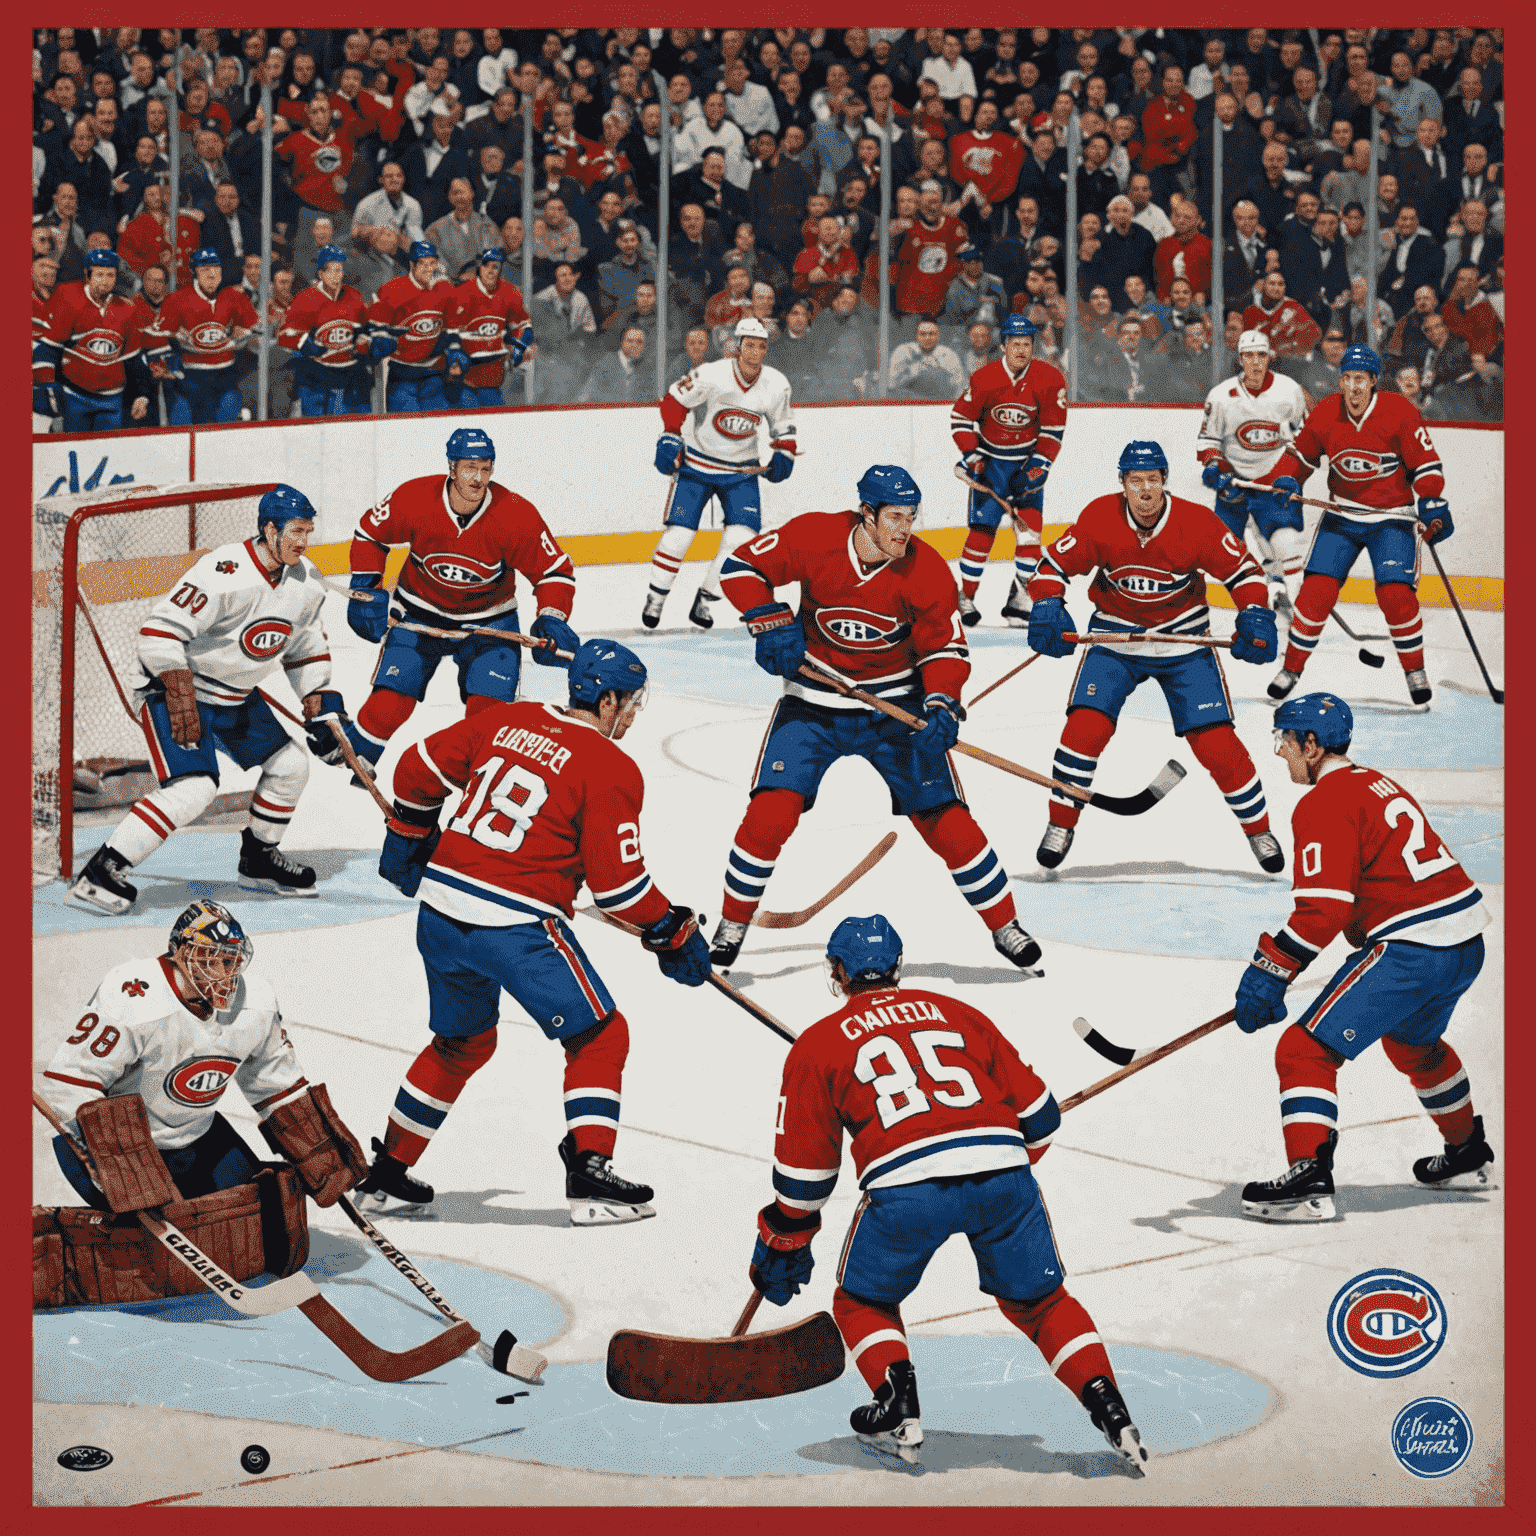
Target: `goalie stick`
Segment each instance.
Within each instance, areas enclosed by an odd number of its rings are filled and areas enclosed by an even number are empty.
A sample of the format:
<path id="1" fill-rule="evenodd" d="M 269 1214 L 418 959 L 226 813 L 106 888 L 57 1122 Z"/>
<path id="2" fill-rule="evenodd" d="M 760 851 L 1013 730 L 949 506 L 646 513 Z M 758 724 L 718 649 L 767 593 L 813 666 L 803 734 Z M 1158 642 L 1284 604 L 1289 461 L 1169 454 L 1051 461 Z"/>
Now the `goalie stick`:
<path id="1" fill-rule="evenodd" d="M 1048 789 L 1056 790 L 1084 803 L 1120 816 L 1133 816 L 1145 813 L 1170 792 L 1185 776 L 1186 770 L 1174 760 L 1169 760 L 1145 789 L 1131 797 L 1110 796 L 1097 791 L 1089 792 L 1038 773 L 1000 756 L 958 740 L 952 750 Z M 926 721 L 857 687 L 847 678 L 826 663 L 807 654 L 800 673 L 817 681 L 831 680 L 838 690 L 917 730 L 926 729 Z"/>
<path id="2" fill-rule="evenodd" d="M 302 1270 L 258 1288 L 236 1280 L 162 1215 L 136 1211 L 138 1222 L 208 1288 L 243 1316 L 254 1317 L 272 1316 L 295 1307 L 365 1374 L 378 1381 L 401 1382 L 438 1368 L 479 1341 L 479 1334 L 469 1323 L 460 1321 L 440 1335 L 404 1352 L 391 1352 L 373 1343 L 329 1303 L 315 1284 Z M 56 1133 L 63 1137 L 94 1179 L 96 1170 L 89 1152 L 77 1139 L 69 1135 L 47 1101 L 34 1089 L 32 1102 Z"/>
<path id="3" fill-rule="evenodd" d="M 801 926 L 849 889 L 883 859 L 897 841 L 896 832 L 890 832 L 845 876 L 817 901 L 805 908 L 792 913 L 764 912 L 753 915 L 752 924 L 767 929 L 786 929 Z"/>

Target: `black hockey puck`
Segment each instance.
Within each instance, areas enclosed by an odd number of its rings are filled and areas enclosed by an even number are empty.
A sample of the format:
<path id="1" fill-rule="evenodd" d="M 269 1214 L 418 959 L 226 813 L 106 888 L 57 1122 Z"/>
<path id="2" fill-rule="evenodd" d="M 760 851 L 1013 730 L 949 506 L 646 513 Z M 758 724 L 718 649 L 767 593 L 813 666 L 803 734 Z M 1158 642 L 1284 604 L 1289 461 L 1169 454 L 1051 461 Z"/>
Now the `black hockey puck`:
<path id="1" fill-rule="evenodd" d="M 59 1465 L 67 1470 L 84 1472 L 104 1469 L 112 1463 L 113 1457 L 111 1453 L 101 1448 L 82 1444 L 68 1448 L 60 1453 L 56 1459 Z"/>
<path id="2" fill-rule="evenodd" d="M 240 1462 L 243 1469 L 250 1474 L 259 1475 L 265 1472 L 269 1466 L 271 1458 L 267 1450 L 259 1444 L 253 1444 L 246 1447 L 241 1453 Z"/>
<path id="3" fill-rule="evenodd" d="M 504 1405 L 513 1404 L 519 1397 L 526 1397 L 530 1395 L 529 1392 L 515 1392 L 509 1395 L 499 1397 L 495 1400 L 498 1405 Z"/>
<path id="4" fill-rule="evenodd" d="M 493 1348 L 492 1360 L 493 1368 L 499 1373 L 506 1374 L 510 1355 L 517 1342 L 515 1335 L 509 1330 L 502 1330 Z"/>

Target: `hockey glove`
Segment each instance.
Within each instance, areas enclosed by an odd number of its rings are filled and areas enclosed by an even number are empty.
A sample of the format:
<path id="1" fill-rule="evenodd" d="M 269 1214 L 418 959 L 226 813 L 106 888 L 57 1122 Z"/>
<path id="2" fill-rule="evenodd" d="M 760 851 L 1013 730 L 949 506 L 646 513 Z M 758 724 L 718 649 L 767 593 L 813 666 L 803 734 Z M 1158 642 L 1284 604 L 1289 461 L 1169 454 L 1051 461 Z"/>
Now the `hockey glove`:
<path id="1" fill-rule="evenodd" d="M 685 986 L 696 987 L 704 984 L 712 973 L 708 946 L 699 931 L 699 921 L 691 909 L 674 903 L 662 919 L 641 931 L 641 941 L 645 948 L 655 954 L 664 976 Z"/>
<path id="2" fill-rule="evenodd" d="M 534 344 L 531 333 L 523 338 L 512 337 L 508 339 L 510 366 L 514 369 L 519 366 L 530 345 Z"/>
<path id="3" fill-rule="evenodd" d="M 1245 503 L 1246 497 L 1244 492 L 1236 486 L 1236 476 L 1229 468 L 1225 468 L 1217 458 L 1207 462 L 1202 474 L 1202 480 L 1205 486 L 1215 492 L 1219 501 L 1227 503 L 1230 509 Z"/>
<path id="4" fill-rule="evenodd" d="M 777 1306 L 784 1307 L 810 1278 L 815 1264 L 809 1245 L 822 1224 L 819 1210 L 797 1218 L 788 1216 L 776 1201 L 761 1209 L 758 1219 L 758 1232 L 749 1269 L 749 1279 L 768 1301 Z"/>
<path id="5" fill-rule="evenodd" d="M 657 440 L 654 459 L 655 467 L 659 473 L 670 476 L 679 470 L 682 462 L 684 445 L 681 437 L 673 433 L 664 433 Z"/>
<path id="6" fill-rule="evenodd" d="M 449 346 L 443 355 L 446 367 L 450 369 L 456 367 L 460 370 L 460 374 L 466 373 L 471 365 L 469 356 L 458 346 Z"/>
<path id="7" fill-rule="evenodd" d="M 1242 1032 L 1250 1034 L 1287 1016 L 1284 994 L 1299 968 L 1294 960 L 1280 950 L 1268 934 L 1262 934 L 1252 960 L 1240 980 L 1236 995 L 1236 1021 Z"/>
<path id="8" fill-rule="evenodd" d="M 59 413 L 57 401 L 53 386 L 38 384 L 33 386 L 33 400 L 32 409 L 35 414 L 56 417 Z"/>
<path id="9" fill-rule="evenodd" d="M 771 458 L 770 464 L 763 476 L 768 482 L 777 484 L 789 478 L 794 468 L 794 455 L 781 451 L 775 451 Z"/>
<path id="10" fill-rule="evenodd" d="M 324 355 L 326 348 L 311 335 L 304 336 L 297 349 L 300 355 L 306 358 L 318 358 Z"/>
<path id="11" fill-rule="evenodd" d="M 742 616 L 755 640 L 757 664 L 772 675 L 784 678 L 796 676 L 804 660 L 806 644 L 801 621 L 785 603 L 773 602 L 746 611 Z"/>
<path id="12" fill-rule="evenodd" d="M 368 343 L 368 354 L 370 362 L 376 362 L 383 358 L 392 355 L 397 349 L 398 343 L 395 337 L 380 334 L 373 336 Z"/>
<path id="13" fill-rule="evenodd" d="M 145 360 L 150 364 L 150 370 L 153 376 L 162 380 L 185 381 L 186 375 L 181 356 L 173 344 Z"/>
<path id="14" fill-rule="evenodd" d="M 1454 533 L 1454 526 L 1449 506 L 1445 498 L 1425 497 L 1418 500 L 1418 520 L 1424 525 L 1426 542 L 1432 546 L 1448 538 Z"/>
<path id="15" fill-rule="evenodd" d="M 370 573 L 354 573 L 350 579 L 351 592 L 347 609 L 347 623 L 356 635 L 371 643 L 377 643 L 383 639 L 388 629 L 389 594 L 380 587 L 381 576 Z"/>
<path id="16" fill-rule="evenodd" d="M 1234 659 L 1255 664 L 1273 663 L 1278 655 L 1276 616 L 1270 608 L 1251 604 L 1240 610 L 1236 622 L 1236 631 L 1231 653 Z"/>
<path id="17" fill-rule="evenodd" d="M 357 1140 L 332 1106 L 326 1085 L 321 1082 L 276 1107 L 257 1127 L 270 1147 L 294 1166 L 301 1186 L 321 1208 L 329 1207 L 368 1176 L 369 1164 Z"/>
<path id="18" fill-rule="evenodd" d="M 924 728 L 915 731 L 915 746 L 920 753 L 930 756 L 940 756 L 952 749 L 958 740 L 960 724 L 967 716 L 960 702 L 945 693 L 935 692 L 925 696 L 923 707 Z"/>
<path id="19" fill-rule="evenodd" d="M 1034 454 L 1027 463 L 1024 472 L 1024 488 L 1021 494 L 1010 498 L 1019 507 L 1041 511 L 1043 507 L 1043 494 L 1052 461 L 1041 454 Z"/>
<path id="20" fill-rule="evenodd" d="M 306 715 L 304 727 L 310 752 L 324 763 L 333 766 L 343 764 L 345 757 L 341 745 L 331 728 L 331 721 L 343 726 L 348 719 L 341 693 L 331 690 L 322 690 L 305 697 Z M 308 713 L 310 699 L 318 700 L 318 707 L 313 714 Z"/>
<path id="21" fill-rule="evenodd" d="M 425 868 L 433 855 L 441 834 L 437 824 L 438 809 L 413 806 L 397 800 L 394 815 L 386 821 L 386 835 L 381 851 L 378 868 L 379 875 L 409 897 L 416 895 Z"/>
<path id="22" fill-rule="evenodd" d="M 567 622 L 566 616 L 553 609 L 541 610 L 530 629 L 531 637 L 550 643 L 533 651 L 533 661 L 539 665 L 569 668 L 581 643 L 580 638 Z M 568 656 L 561 658 L 556 651 L 569 652 Z"/>
<path id="23" fill-rule="evenodd" d="M 169 670 L 159 676 L 165 691 L 165 699 L 172 737 L 178 745 L 189 748 L 197 746 L 201 738 L 202 726 L 193 678 L 189 668 Z"/>
<path id="24" fill-rule="evenodd" d="M 1299 499 L 1301 492 L 1300 482 L 1293 476 L 1279 476 L 1271 485 L 1271 494 L 1274 500 L 1276 515 L 1276 525 L 1301 531 L 1304 526 L 1302 505 Z"/>
<path id="25" fill-rule="evenodd" d="M 1065 640 L 1064 636 L 1075 631 L 1075 627 L 1060 595 L 1035 601 L 1030 614 L 1027 639 L 1031 649 L 1040 654 L 1059 658 L 1071 655 L 1077 642 Z"/>
<path id="26" fill-rule="evenodd" d="M 964 454 L 958 466 L 970 479 L 982 481 L 988 461 L 987 455 L 981 449 L 974 449 Z"/>

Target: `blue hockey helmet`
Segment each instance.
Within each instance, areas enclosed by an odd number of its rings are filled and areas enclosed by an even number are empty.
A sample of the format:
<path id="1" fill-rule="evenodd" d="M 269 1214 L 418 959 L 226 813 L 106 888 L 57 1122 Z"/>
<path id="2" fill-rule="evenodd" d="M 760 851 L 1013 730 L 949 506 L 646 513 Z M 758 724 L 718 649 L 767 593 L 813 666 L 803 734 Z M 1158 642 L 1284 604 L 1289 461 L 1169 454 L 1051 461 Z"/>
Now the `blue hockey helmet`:
<path id="1" fill-rule="evenodd" d="M 257 535 L 261 536 L 267 524 L 276 524 L 280 536 L 285 524 L 294 519 L 317 520 L 316 511 L 306 496 L 292 486 L 280 483 L 262 496 L 258 504 Z"/>
<path id="2" fill-rule="evenodd" d="M 436 260 L 440 254 L 432 242 L 425 240 L 417 240 L 410 245 L 408 251 L 408 258 L 411 263 L 426 259 Z"/>
<path id="3" fill-rule="evenodd" d="M 856 982 L 895 982 L 899 975 L 903 952 L 901 937 L 884 916 L 876 914 L 868 917 L 847 917 L 835 928 L 828 942 L 826 953 L 829 983 L 837 990 L 830 971 L 834 962 L 840 963 L 848 978 Z"/>
<path id="4" fill-rule="evenodd" d="M 921 492 L 916 482 L 906 470 L 894 465 L 877 464 L 871 466 L 858 481 L 856 488 L 860 503 L 877 510 L 884 505 L 911 507 L 915 510 L 921 507 Z"/>
<path id="5" fill-rule="evenodd" d="M 1159 443 L 1149 440 L 1133 440 L 1125 446 L 1118 461 L 1117 472 L 1122 479 L 1128 474 L 1135 471 L 1160 470 L 1166 478 L 1170 468 L 1164 451 Z"/>
<path id="6" fill-rule="evenodd" d="M 634 651 L 612 640 L 595 638 L 582 642 L 569 668 L 569 699 L 572 706 L 595 710 L 603 693 L 612 690 L 623 696 L 645 689 L 647 682 L 647 670 Z"/>
<path id="7" fill-rule="evenodd" d="M 495 445 L 487 433 L 479 428 L 464 428 L 460 427 L 451 434 L 446 444 L 446 454 L 450 463 L 465 459 L 486 460 L 494 461 L 496 457 Z"/>
<path id="8" fill-rule="evenodd" d="M 1001 337 L 1005 340 L 1010 337 L 1033 337 L 1040 329 L 1028 315 L 1011 313 L 1003 319 L 1000 329 Z"/>
<path id="9" fill-rule="evenodd" d="M 1381 360 L 1377 352 L 1368 346 L 1356 344 L 1345 349 L 1340 362 L 1340 374 L 1355 371 L 1367 372 L 1378 379 L 1381 373 Z"/>
<path id="10" fill-rule="evenodd" d="M 85 253 L 84 262 L 86 266 L 93 266 L 117 268 L 120 263 L 120 259 L 114 250 L 102 248 L 92 248 Z"/>
<path id="11" fill-rule="evenodd" d="M 316 256 L 316 268 L 319 272 L 332 263 L 341 263 L 344 267 L 346 259 L 345 252 L 338 246 L 334 244 L 326 244 L 318 249 Z"/>
<path id="12" fill-rule="evenodd" d="M 1352 711 L 1343 700 L 1330 693 L 1314 692 L 1283 702 L 1274 712 L 1274 726 L 1277 732 L 1293 732 L 1301 741 L 1309 731 L 1326 751 L 1341 753 L 1347 750 L 1352 739 L 1353 727 Z"/>
<path id="13" fill-rule="evenodd" d="M 196 250 L 191 257 L 190 265 L 193 270 L 207 266 L 222 267 L 221 258 L 217 250 L 210 246 L 205 246 Z"/>
<path id="14" fill-rule="evenodd" d="M 477 266 L 492 263 L 504 264 L 507 259 L 505 250 L 500 245 L 494 245 L 481 250 L 476 259 Z"/>
<path id="15" fill-rule="evenodd" d="M 171 928 L 167 953 L 196 989 L 215 1009 L 224 1010 L 232 1001 L 239 975 L 250 964 L 254 945 L 239 922 L 223 905 L 201 898 L 184 909 Z"/>

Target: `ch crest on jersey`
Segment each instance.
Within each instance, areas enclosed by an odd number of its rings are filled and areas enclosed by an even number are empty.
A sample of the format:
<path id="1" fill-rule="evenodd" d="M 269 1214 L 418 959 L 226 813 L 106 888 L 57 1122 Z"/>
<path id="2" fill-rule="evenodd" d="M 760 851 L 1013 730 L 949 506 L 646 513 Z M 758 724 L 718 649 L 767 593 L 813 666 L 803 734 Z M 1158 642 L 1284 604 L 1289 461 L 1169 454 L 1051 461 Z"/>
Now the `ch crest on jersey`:
<path id="1" fill-rule="evenodd" d="M 319 338 L 322 345 L 331 350 L 345 349 L 350 346 L 353 340 L 355 327 L 350 320 L 335 320 L 322 326 L 319 331 Z"/>
<path id="2" fill-rule="evenodd" d="M 732 440 L 744 440 L 755 435 L 762 418 L 758 413 L 739 407 L 727 407 L 717 411 L 712 420 L 713 429 L 722 436 Z"/>
<path id="3" fill-rule="evenodd" d="M 962 163 L 979 176 L 985 176 L 990 174 L 999 151 L 993 147 L 973 144 L 961 157 Z"/>
<path id="4" fill-rule="evenodd" d="M 467 334 L 480 339 L 489 340 L 497 340 L 502 333 L 503 323 L 499 317 L 488 315 L 479 318 Z"/>
<path id="5" fill-rule="evenodd" d="M 1396 456 L 1383 456 L 1367 450 L 1349 449 L 1331 460 L 1331 465 L 1344 479 L 1364 481 L 1382 477 L 1391 474 L 1396 465 Z"/>
<path id="6" fill-rule="evenodd" d="M 815 616 L 816 626 L 829 641 L 845 650 L 866 652 L 889 649 L 900 643 L 910 632 L 910 626 L 889 616 L 850 606 L 833 606 L 819 609 Z"/>
<path id="7" fill-rule="evenodd" d="M 121 338 L 114 333 L 91 334 L 83 340 L 82 349 L 96 359 L 104 361 L 115 359 L 121 353 Z"/>
<path id="8" fill-rule="evenodd" d="M 427 557 L 422 563 L 425 573 L 436 581 L 446 586 L 464 588 L 494 584 L 501 579 L 505 571 L 504 561 L 491 565 L 464 555 L 433 554 Z"/>
<path id="9" fill-rule="evenodd" d="M 264 660 L 270 658 L 283 648 L 292 633 L 292 624 L 286 620 L 270 616 L 258 619 L 247 626 L 240 635 L 239 641 L 240 649 L 255 660 Z"/>
<path id="10" fill-rule="evenodd" d="M 217 1102 L 240 1063 L 236 1058 L 201 1055 L 176 1065 L 163 1080 L 164 1093 L 176 1103 L 191 1107 L 201 1107 Z"/>
<path id="11" fill-rule="evenodd" d="M 1147 603 L 1160 602 L 1187 585 L 1190 579 L 1189 574 L 1176 574 L 1150 566 L 1130 565 L 1119 567 L 1106 575 L 1115 588 L 1132 601 Z"/>
<path id="12" fill-rule="evenodd" d="M 1250 451 L 1259 452 L 1275 447 L 1282 439 L 1282 434 L 1278 423 L 1254 420 L 1242 422 L 1234 434 L 1237 443 Z"/>
<path id="13" fill-rule="evenodd" d="M 222 346 L 228 334 L 222 323 L 215 321 L 207 321 L 197 326 L 192 333 L 192 342 L 196 348 L 204 350 L 214 350 Z"/>
<path id="14" fill-rule="evenodd" d="M 1017 429 L 1027 427 L 1036 412 L 1034 406 L 1023 402 L 1009 402 L 993 406 L 988 413 L 991 419 L 1004 428 Z"/>
<path id="15" fill-rule="evenodd" d="M 926 275 L 932 275 L 943 271 L 948 263 L 949 255 L 947 246 L 940 244 L 922 244 L 917 262 L 918 270 Z"/>
<path id="16" fill-rule="evenodd" d="M 328 174 L 339 172 L 341 168 L 341 153 L 336 145 L 326 144 L 316 151 L 312 157 L 312 163 L 316 170 Z"/>
<path id="17" fill-rule="evenodd" d="M 412 335 L 424 339 L 434 338 L 442 329 L 442 316 L 437 313 L 427 313 L 414 316 L 409 323 L 409 329 Z"/>

